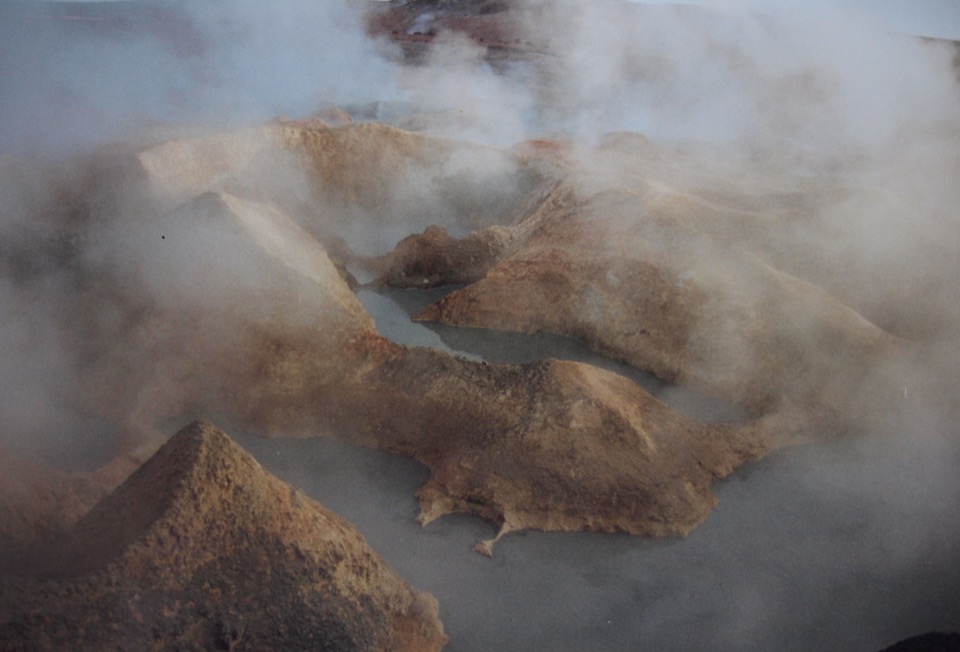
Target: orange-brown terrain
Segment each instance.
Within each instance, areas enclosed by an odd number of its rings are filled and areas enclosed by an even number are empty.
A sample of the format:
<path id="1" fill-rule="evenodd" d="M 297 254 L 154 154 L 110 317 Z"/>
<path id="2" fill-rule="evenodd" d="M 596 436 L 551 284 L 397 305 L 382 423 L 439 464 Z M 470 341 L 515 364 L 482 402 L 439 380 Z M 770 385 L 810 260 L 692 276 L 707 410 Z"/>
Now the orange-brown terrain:
<path id="1" fill-rule="evenodd" d="M 391 570 L 348 523 L 292 487 L 265 472 L 253 458 L 212 425 L 198 421 L 180 431 L 112 493 L 105 498 L 48 548 L 33 548 L 18 559 L 20 565 L 0 578 L 0 645 L 5 649 L 274 649 L 439 650 L 446 642 L 433 597 L 417 592 Z"/>
<path id="2" fill-rule="evenodd" d="M 68 248 L 55 263 L 77 281 L 77 293 L 66 308 L 73 317 L 64 335 L 71 355 L 83 361 L 83 384 L 71 390 L 71 404 L 115 427 L 129 451 L 162 438 L 166 425 L 206 414 L 233 427 L 274 435 L 329 435 L 417 458 L 432 471 L 419 493 L 422 524 L 454 511 L 493 519 L 502 534 L 519 529 L 619 531 L 656 536 L 683 535 L 702 521 L 715 503 L 709 484 L 803 432 L 798 423 L 780 415 L 740 425 L 706 425 L 682 416 L 621 376 L 577 362 L 547 361 L 527 365 L 483 364 L 437 351 L 400 346 L 382 337 L 351 290 L 348 267 L 380 269 L 382 258 L 354 254 L 347 241 L 387 205 L 403 220 L 427 199 L 437 202 L 430 216 L 441 223 L 451 215 L 479 226 L 510 221 L 556 184 L 556 165 L 533 157 L 430 138 L 378 125 L 335 127 L 272 126 L 164 143 L 132 154 L 107 153 L 80 187 L 63 187 L 62 194 L 74 207 L 62 217 L 65 228 L 84 218 L 86 197 L 103 192 L 121 207 L 137 206 L 86 244 L 97 256 L 76 260 Z M 9 507 L 5 535 L 14 552 L 71 540 L 91 520 L 108 519 L 117 500 L 133 510 L 143 494 L 121 488 L 73 525 L 123 474 L 105 469 L 91 476 L 25 478 Z M 118 570 L 102 575 L 99 567 L 135 554 L 137 569 L 152 554 L 165 559 L 170 554 L 152 546 L 131 553 L 144 533 L 138 530 L 114 538 L 117 547 L 97 551 L 107 557 L 95 563 L 86 552 L 73 552 L 91 566 L 75 572 L 54 564 L 51 577 L 72 573 L 112 588 Z M 48 634 L 55 643 L 92 615 L 69 601 L 74 585 L 67 582 L 37 596 L 30 609 L 70 614 L 63 629 Z M 168 591 L 149 573 L 138 591 L 159 591 L 175 603 L 217 602 L 218 592 L 192 598 L 199 576 L 189 575 Z M 210 638 L 208 621 L 154 632 L 159 645 Z M 130 608 L 109 617 L 138 622 L 130 632 L 108 633 L 89 625 L 91 647 L 146 633 Z M 294 635 L 270 619 L 256 626 L 265 637 Z M 494 179 L 466 177 L 465 167 L 483 161 Z M 41 565 L 41 559 L 12 553 L 6 567 Z M 170 561 L 175 574 L 192 562 L 189 548 Z M 32 260 L 10 260 L 18 274 L 33 275 Z M 178 459 L 162 454 L 160 464 L 179 474 Z M 495 183 L 500 195 L 495 201 L 479 201 Z M 79 599 L 85 604 L 111 588 L 96 589 Z M 6 628 L 44 627 L 10 619 Z M 28 595 L 38 585 L 13 583 Z M 492 555 L 492 540 L 476 548 Z M 320 242 L 330 241 L 336 262 Z"/>
<path id="3" fill-rule="evenodd" d="M 393 126 L 329 105 L 308 115 L 242 126 L 149 130 L 129 140 L 54 159 L 0 157 L 0 192 L 12 225 L 0 247 L 0 292 L 27 326 L 9 345 L 14 376 L 39 348 L 57 364 L 41 374 L 49 420 L 11 419 L 11 441 L 50 445 L 73 419 L 109 442 L 108 453 L 55 468 L 27 446 L 0 449 L 0 649 L 440 649 L 447 641 L 436 600 L 403 581 L 345 520 L 267 472 L 223 431 L 292 438 L 325 437 L 414 458 L 428 469 L 417 494 L 421 525 L 457 512 L 492 521 L 498 533 L 473 548 L 491 557 L 501 536 L 521 530 L 615 532 L 654 537 L 683 537 L 702 524 L 717 504 L 715 483 L 784 446 L 869 432 L 914 417 L 931 406 L 956 414 L 945 378 L 952 377 L 957 292 L 928 274 L 956 253 L 951 239 L 912 228 L 904 197 L 867 176 L 799 173 L 762 156 L 728 157 L 721 147 L 661 144 L 635 132 L 617 132 L 583 142 L 553 134 L 502 147 L 415 131 L 434 118 L 413 109 Z M 426 65 L 437 48 L 467 37 L 490 64 L 533 63 L 535 97 L 549 99 L 559 70 L 552 40 L 531 28 L 554 16 L 542 2 L 389 2 L 366 10 L 368 34 L 399 45 L 409 65 Z M 563 336 L 668 388 L 657 397 L 632 378 L 585 362 L 547 358 L 525 363 L 489 362 L 391 340 L 357 296 L 363 292 L 443 290 L 412 319 L 435 327 Z M 859 243 L 852 208 L 900 215 L 898 245 L 926 247 L 916 259 L 875 256 L 888 242 Z M 667 400 L 671 389 L 693 392 L 734 410 L 743 418 L 697 420 Z"/>
<path id="4" fill-rule="evenodd" d="M 431 468 L 434 476 L 420 492 L 424 522 L 451 511 L 469 511 L 492 519 L 505 528 L 618 530 L 642 534 L 682 534 L 703 520 L 713 503 L 709 483 L 803 431 L 799 422 L 775 418 L 742 425 L 710 426 L 693 422 L 659 402 L 634 383 L 609 372 L 574 362 L 550 361 L 523 366 L 483 364 L 436 351 L 401 346 L 381 337 L 344 279 L 344 264 L 379 266 L 382 259 L 352 256 L 343 242 L 339 270 L 319 241 L 340 225 L 305 209 L 311 196 L 323 206 L 349 207 L 353 230 L 387 205 L 402 216 L 419 204 L 417 196 L 402 196 L 412 177 L 430 179 L 429 197 L 441 196 L 448 184 L 461 183 L 452 207 L 437 207 L 438 220 L 448 213 L 479 224 L 506 220 L 529 203 L 527 194 L 553 182 L 545 177 L 550 165 L 500 151 L 437 140 L 378 125 L 352 125 L 336 128 L 270 127 L 160 145 L 137 154 L 149 189 L 165 201 L 197 196 L 127 228 L 137 256 L 134 268 L 109 269 L 132 285 L 122 310 L 136 310 L 140 325 L 111 342 L 113 351 L 125 350 L 124 360 L 140 355 L 141 381 L 132 384 L 131 370 L 107 356 L 90 363 L 89 375 L 101 384 L 86 391 L 111 400 L 99 405 L 93 396 L 83 398 L 107 420 L 125 424 L 127 438 L 155 436 L 163 422 L 207 413 L 226 423 L 264 433 L 309 435 L 326 431 L 368 445 L 413 456 Z M 472 204 L 462 172 L 450 164 L 457 157 L 493 161 L 497 179 L 511 168 L 522 181 L 499 201 Z M 283 191 L 295 173 L 312 180 L 300 196 Z M 277 207 L 288 204 L 299 224 Z M 379 180 L 374 188 L 363 182 L 369 173 Z M 487 179 L 474 179 L 480 195 Z M 246 194 L 245 200 L 220 188 Z M 370 171 L 373 160 L 385 167 Z"/>
<path id="5" fill-rule="evenodd" d="M 70 346 L 85 363 L 85 383 L 72 399 L 117 427 L 130 446 L 162 436 L 164 425 L 205 414 L 231 426 L 273 435 L 333 434 L 347 440 L 415 457 L 432 471 L 419 493 L 424 525 L 449 512 L 467 512 L 493 520 L 502 534 L 519 529 L 620 531 L 653 536 L 682 535 L 701 523 L 715 503 L 709 484 L 782 444 L 813 435 L 812 427 L 850 427 L 891 397 L 882 373 L 903 352 L 901 343 L 819 288 L 774 268 L 757 255 L 725 246 L 744 228 L 761 244 L 774 239 L 795 205 L 826 200 L 823 193 L 788 190 L 687 192 L 639 169 L 650 164 L 650 146 L 617 151 L 622 179 L 599 176 L 591 165 L 450 142 L 369 123 L 337 127 L 268 126 L 163 143 L 136 153 L 124 167 L 122 202 L 137 196 L 141 208 L 105 233 L 97 262 L 72 262 L 81 284 Z M 350 288 L 350 269 L 378 274 L 377 283 L 415 286 L 470 282 L 418 316 L 464 326 L 565 334 L 659 377 L 741 404 L 758 419 L 744 424 L 707 425 L 682 416 L 624 377 L 581 363 L 549 360 L 527 365 L 483 364 L 437 351 L 400 346 L 382 337 Z M 384 256 L 359 255 L 348 244 L 365 228 L 390 228 L 392 219 L 407 221 L 425 201 L 438 201 L 426 214 L 441 225 L 452 218 L 479 229 L 456 239 L 437 225 Z M 116 314 L 112 336 L 90 333 L 106 302 Z M 465 169 L 478 160 L 494 177 L 467 177 Z M 117 174 L 110 163 L 92 183 L 114 183 Z M 494 185 L 500 191 L 494 202 L 480 200 Z M 104 519 L 114 497 L 97 507 Z M 492 540 L 477 549 L 492 555 Z M 76 519 L 60 517 L 60 531 Z"/>

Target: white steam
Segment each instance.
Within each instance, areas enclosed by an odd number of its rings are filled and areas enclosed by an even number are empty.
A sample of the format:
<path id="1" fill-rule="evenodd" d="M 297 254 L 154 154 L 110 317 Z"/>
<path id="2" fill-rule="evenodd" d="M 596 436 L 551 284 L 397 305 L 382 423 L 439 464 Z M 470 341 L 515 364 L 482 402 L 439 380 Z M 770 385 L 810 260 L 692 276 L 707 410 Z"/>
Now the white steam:
<path id="1" fill-rule="evenodd" d="M 114 3 L 77 3 L 77 15 L 85 16 L 89 6 L 103 6 L 94 20 L 75 20 L 62 6 L 59 11 L 67 17 L 51 17 L 42 3 L 20 3 L 3 10 L 0 40 L 0 153 L 44 150 L 60 152 L 73 146 L 84 146 L 127 135 L 152 124 L 205 124 L 218 126 L 270 119 L 279 115 L 302 117 L 324 104 L 396 99 L 389 67 L 363 32 L 361 3 L 339 0 L 319 3 L 298 0 L 272 5 L 243 0 L 235 2 L 116 3 L 120 10 L 109 9 Z"/>
<path id="2" fill-rule="evenodd" d="M 960 215 L 960 94 L 951 47 L 902 35 L 954 24 L 956 2 L 871 20 L 863 10 L 840 11 L 825 1 L 798 4 L 788 15 L 772 9 L 784 3 L 706 2 L 710 9 L 589 0 L 527 3 L 531 8 L 519 40 L 531 44 L 530 61 L 491 64 L 484 46 L 439 29 L 432 52 L 420 67 L 401 67 L 380 53 L 393 47 L 364 35 L 361 1 L 295 0 L 276 4 L 239 0 L 158 4 L 158 16 L 124 25 L 50 20 L 4 14 L 0 34 L 0 443 L 64 449 L 83 418 L 84 396 L 107 396 L 146 412 L 165 397 L 137 390 L 152 375 L 189 376 L 194 358 L 161 346 L 127 362 L 117 342 L 163 344 L 130 297 L 202 306 L 232 283 L 259 282 L 240 256 L 222 259 L 219 278 L 185 274 L 176 288 L 163 282 L 205 263 L 200 242 L 223 242 L 215 229 L 187 232 L 195 240 L 168 257 L 158 247 L 174 244 L 155 218 L 132 198 L 90 197 L 82 159 L 51 167 L 25 165 L 20 155 L 67 153 L 134 134 L 155 123 L 218 128 L 308 114 L 324 104 L 405 100 L 429 133 L 506 146 L 534 137 L 572 138 L 589 146 L 613 130 L 637 131 L 659 144 L 712 143 L 717 168 L 736 182 L 743 167 L 796 174 L 843 189 L 838 200 L 824 203 L 781 244 L 800 264 L 788 270 L 823 286 L 875 322 L 901 335 L 934 341 L 927 354 L 936 374 L 904 369 L 904 402 L 888 437 L 863 442 L 871 464 L 814 459 L 797 461 L 793 450 L 770 461 L 772 478 L 795 475 L 789 482 L 727 483 L 719 514 L 685 544 L 654 546 L 624 539 L 540 537 L 543 555 L 519 538 L 506 540 L 498 578 L 486 560 L 470 581 L 442 578 L 462 600 L 458 645 L 500 635 L 499 646 L 516 644 L 538 618 L 556 646 L 571 645 L 566 628 L 586 631 L 609 650 L 635 646 L 644 632 L 664 648 L 690 623 L 703 627 L 700 607 L 714 607 L 715 641 L 784 640 L 777 616 L 809 626 L 808 605 L 823 598 L 825 586 L 868 552 L 903 576 L 922 573 L 929 546 L 942 548 L 932 559 L 956 559 L 956 524 L 937 521 L 960 496 L 956 385 L 960 375 Z M 346 213 L 321 217 L 354 225 L 354 249 L 380 253 L 405 235 L 441 220 L 456 236 L 456 222 L 525 186 L 500 151 L 462 148 L 441 170 L 395 170 L 402 183 L 370 192 L 385 199 L 381 223 Z M 409 531 L 410 555 L 432 574 L 448 572 L 437 560 L 449 538 Z M 593 631 L 580 627 L 586 573 L 609 562 L 594 585 L 594 616 L 606 608 L 623 617 L 613 628 L 606 614 Z M 120 387 L 87 372 L 114 359 L 131 370 Z M 544 595 L 573 596 L 568 612 L 545 608 L 529 617 Z M 797 580 L 809 601 L 778 611 L 776 598 L 794 596 Z M 373 520 L 369 529 L 410 521 L 393 513 Z M 259 177 L 269 185 L 290 171 L 279 164 Z M 597 547 L 580 555 L 569 544 L 579 539 Z M 436 29 L 439 10 L 415 29 Z M 748 493 L 767 506 L 759 512 L 739 493 Z M 354 478 L 362 475 L 346 465 L 332 470 Z M 304 478 L 336 477 L 311 467 Z M 610 549 L 635 557 L 628 568 Z M 822 637 L 839 631 L 813 622 Z M 386 551 L 404 537 L 384 537 Z M 759 513 L 766 533 L 754 537 Z M 831 545 L 832 529 L 847 537 Z M 285 179 L 295 193 L 302 179 Z M 866 537 L 849 524 L 870 529 Z"/>
<path id="3" fill-rule="evenodd" d="M 488 71 L 478 66 L 471 75 L 446 63 L 460 59 L 441 50 L 432 54 L 432 61 L 447 64 L 428 68 L 439 96 L 460 95 L 474 113 L 483 102 L 502 116 L 501 126 L 523 121 L 533 133 L 575 134 L 590 140 L 608 131 L 624 130 L 642 132 L 659 142 L 688 140 L 738 143 L 783 157 L 801 153 L 814 154 L 823 161 L 853 158 L 880 144 L 941 129 L 947 124 L 957 125 L 960 91 L 951 81 L 951 48 L 887 33 L 879 24 L 840 10 L 805 11 L 780 16 L 675 6 L 639 6 L 618 2 L 560 2 L 533 12 L 526 28 L 529 40 L 546 43 L 555 58 L 541 65 L 550 70 L 533 84 L 525 74 L 511 92 L 469 93 L 470 88 L 484 88 Z M 537 120 L 530 120 L 530 93 L 549 102 Z"/>

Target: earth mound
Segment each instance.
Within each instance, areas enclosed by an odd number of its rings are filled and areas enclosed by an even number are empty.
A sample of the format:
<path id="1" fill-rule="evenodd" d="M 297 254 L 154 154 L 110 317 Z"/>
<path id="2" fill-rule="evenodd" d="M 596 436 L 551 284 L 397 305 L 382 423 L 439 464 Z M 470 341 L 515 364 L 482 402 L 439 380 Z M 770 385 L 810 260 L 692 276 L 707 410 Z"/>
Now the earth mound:
<path id="1" fill-rule="evenodd" d="M 261 433 L 311 436 L 324 433 L 414 457 L 434 471 L 431 480 L 420 492 L 424 523 L 451 511 L 469 512 L 490 518 L 506 531 L 523 528 L 620 531 L 659 536 L 684 534 L 704 519 L 715 502 L 709 483 L 786 441 L 799 431 L 795 424 L 772 420 L 737 426 L 709 426 L 684 418 L 630 381 L 590 366 L 556 361 L 524 366 L 482 364 L 437 351 L 401 346 L 382 337 L 317 240 L 275 206 L 222 192 L 207 192 L 136 229 L 137 258 L 163 326 L 150 328 L 165 335 L 164 353 L 140 390 L 138 418 L 154 423 L 200 413 Z M 479 261 L 507 242 L 490 241 L 471 254 Z M 371 128 L 368 133 L 407 138 L 401 131 Z M 439 248 L 455 242 L 450 236 L 437 235 Z M 570 466 L 592 469 L 589 473 L 568 473 Z M 505 227 L 492 227 L 492 233 L 508 233 Z"/>
<path id="2" fill-rule="evenodd" d="M 347 522 L 266 472 L 229 437 L 209 423 L 195 422 L 180 431 L 115 491 L 76 524 L 64 542 L 31 567 L 33 577 L 9 577 L 3 580 L 0 644 L 9 650 L 35 643 L 48 648 L 231 649 L 239 645 L 253 649 L 438 650 L 446 643 L 434 598 L 411 588 L 376 554 Z"/>
<path id="3" fill-rule="evenodd" d="M 175 204 L 207 192 L 225 192 L 253 201 L 275 204 L 323 243 L 338 262 L 348 262 L 352 251 L 363 254 L 384 253 L 413 228 L 421 230 L 436 224 L 460 233 L 505 222 L 522 210 L 532 192 L 552 179 L 553 166 L 536 158 L 506 150 L 419 134 L 376 123 L 360 122 L 334 127 L 307 127 L 294 123 L 269 125 L 167 141 L 141 151 L 136 159 L 157 196 Z"/>
<path id="4" fill-rule="evenodd" d="M 900 389 L 885 374 L 902 353 L 901 342 L 819 287 L 776 268 L 745 246 L 730 246 L 749 211 L 720 208 L 702 214 L 662 201 L 662 192 L 616 186 L 598 191 L 573 179 L 563 183 L 516 226 L 494 227 L 457 239 L 432 229 L 402 242 L 382 265 L 381 283 L 397 286 L 470 282 L 417 315 L 415 319 L 465 327 L 565 335 L 579 340 L 597 351 L 651 373 L 668 382 L 685 385 L 735 403 L 755 414 L 768 413 L 790 403 L 827 426 L 850 426 L 864 421 Z"/>
<path id="5" fill-rule="evenodd" d="M 521 528 L 621 531 L 658 536 L 684 534 L 704 520 L 715 501 L 709 485 L 735 467 L 789 441 L 801 431 L 802 419 L 770 419 L 734 426 L 711 426 L 687 419 L 623 377 L 579 363 L 548 361 L 524 366 L 480 363 L 437 351 L 399 345 L 382 336 L 319 237 L 285 209 L 283 171 L 292 169 L 363 213 L 366 200 L 350 188 L 380 193 L 363 174 L 364 162 L 379 151 L 393 152 L 392 168 L 423 165 L 441 186 L 477 169 L 458 165 L 492 160 L 487 181 L 520 163 L 555 175 L 565 163 L 539 164 L 536 153 L 514 154 L 421 137 L 383 126 L 359 124 L 336 128 L 269 127 L 154 146 L 134 157 L 156 202 L 110 219 L 88 244 L 89 254 L 60 270 L 78 290 L 70 299 L 64 338 L 83 371 L 84 382 L 71 389 L 73 403 L 120 429 L 133 445 L 164 430 L 166 424 L 202 417 L 266 435 L 332 436 L 417 458 L 431 469 L 432 477 L 420 493 L 423 523 L 449 512 L 470 512 L 493 520 L 506 532 Z M 496 217 L 506 223 L 461 239 L 440 225 L 412 243 L 405 257 L 372 260 L 384 279 L 401 272 L 412 285 L 422 285 L 422 268 L 442 268 L 427 284 L 445 280 L 458 268 L 467 280 L 492 278 L 499 263 L 547 232 L 564 192 L 547 174 L 531 185 L 511 186 L 511 218 Z M 276 155 L 293 157 L 270 178 L 253 172 Z M 515 303 L 544 296 L 535 286 L 499 306 L 507 316 Z M 589 224 L 579 224 L 584 246 L 598 241 Z M 400 172 L 399 186 L 411 181 Z"/>

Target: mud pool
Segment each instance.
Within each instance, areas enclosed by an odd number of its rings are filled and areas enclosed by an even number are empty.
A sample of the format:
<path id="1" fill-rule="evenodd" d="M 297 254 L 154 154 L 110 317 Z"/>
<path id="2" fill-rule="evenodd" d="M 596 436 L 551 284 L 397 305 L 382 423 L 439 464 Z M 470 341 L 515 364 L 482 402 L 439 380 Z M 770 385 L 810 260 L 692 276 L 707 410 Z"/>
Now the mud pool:
<path id="1" fill-rule="evenodd" d="M 720 504 L 704 524 L 684 540 L 652 540 L 621 535 L 520 532 L 501 539 L 491 560 L 472 551 L 473 543 L 496 534 L 493 525 L 469 516 L 447 516 L 424 528 L 417 525 L 415 491 L 427 478 L 427 470 L 416 461 L 323 439 L 270 441 L 251 434 L 232 433 L 268 469 L 347 518 L 410 583 L 437 596 L 452 652 L 475 650 L 877 650 L 923 631 L 960 630 L 960 523 L 956 517 L 960 503 L 959 450 L 941 432 L 914 427 L 909 437 L 893 434 L 813 444 L 777 452 L 715 486 Z M 388 295 L 362 291 L 359 296 L 385 335 L 406 343 L 477 352 L 483 344 L 411 323 L 407 316 L 443 291 Z M 737 418 L 720 406 L 682 397 L 675 400 L 700 417 Z M 541 339 L 534 356 L 583 354 L 550 350 L 550 339 Z M 497 346 L 505 357 L 516 358 L 518 351 L 504 351 L 508 337 Z M 472 334 L 489 345 L 495 338 Z"/>

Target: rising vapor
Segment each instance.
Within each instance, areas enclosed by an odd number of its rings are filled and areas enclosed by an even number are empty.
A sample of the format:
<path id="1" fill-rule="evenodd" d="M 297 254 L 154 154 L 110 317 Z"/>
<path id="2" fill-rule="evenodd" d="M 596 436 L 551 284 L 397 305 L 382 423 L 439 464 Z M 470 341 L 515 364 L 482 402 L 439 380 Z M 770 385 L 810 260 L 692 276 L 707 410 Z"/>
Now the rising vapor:
<path id="1" fill-rule="evenodd" d="M 960 333 L 960 90 L 957 43 L 914 37 L 858 10 L 815 3 L 788 12 L 744 2 L 703 2 L 702 6 L 577 0 L 329 2 L 235 2 L 0 4 L 0 450 L 73 473 L 152 445 L 195 417 L 262 434 L 337 435 L 417 459 L 389 497 L 376 493 L 390 463 L 335 443 L 249 441 L 261 459 L 354 511 L 392 563 L 438 595 L 453 649 L 676 647 L 790 646 L 882 645 L 923 629 L 960 628 L 952 609 L 960 535 L 951 513 L 959 498 Z M 505 535 L 525 528 L 691 535 L 661 544 L 616 537 Z M 451 326 L 510 330 L 537 355 L 478 361 L 503 335 Z M 408 528 L 418 506 L 424 523 L 453 512 L 483 516 L 497 527 L 446 517 L 425 530 Z M 721 408 L 682 414 L 700 391 Z M 388 339 L 398 333 L 438 347 L 409 348 Z M 479 538 L 481 550 L 496 556 L 480 565 L 468 549 Z M 418 331 L 407 317 L 444 322 Z"/>

